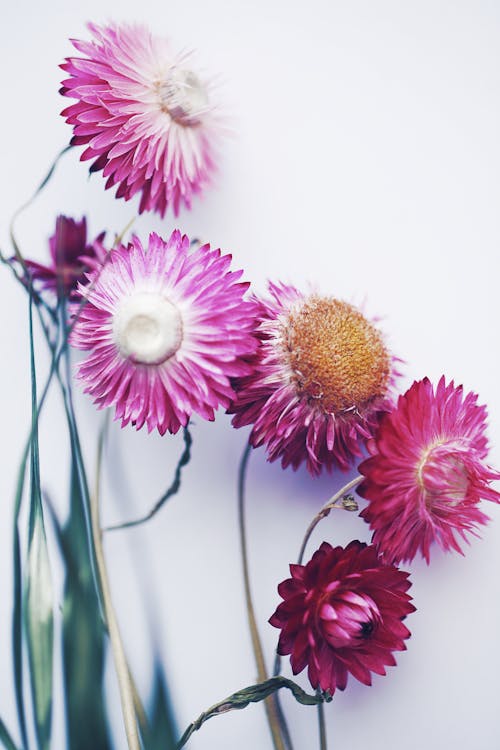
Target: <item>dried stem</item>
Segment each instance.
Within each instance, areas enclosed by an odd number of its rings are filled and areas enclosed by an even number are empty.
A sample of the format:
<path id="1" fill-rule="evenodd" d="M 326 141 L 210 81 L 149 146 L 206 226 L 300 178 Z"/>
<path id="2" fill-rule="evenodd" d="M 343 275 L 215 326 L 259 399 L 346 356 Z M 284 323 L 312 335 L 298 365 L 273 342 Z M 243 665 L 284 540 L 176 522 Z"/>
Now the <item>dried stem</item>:
<path id="1" fill-rule="evenodd" d="M 253 648 L 257 667 L 258 682 L 266 682 L 268 677 L 264 659 L 262 646 L 257 626 L 251 593 L 250 585 L 245 520 L 245 483 L 249 457 L 252 448 L 249 443 L 245 449 L 240 464 L 238 480 L 238 513 L 245 596 L 248 620 Z M 279 715 L 274 697 L 265 698 L 265 708 L 275 750 L 286 750 L 282 737 Z"/>
<path id="2" fill-rule="evenodd" d="M 150 510 L 148 513 L 136 519 L 121 523 L 109 526 L 104 529 L 105 532 L 129 528 L 143 524 L 155 516 L 158 511 L 162 508 L 166 501 L 179 491 L 181 484 L 182 468 L 189 463 L 191 456 L 192 437 L 187 426 L 183 430 L 184 442 L 184 447 L 183 452 L 177 464 L 174 475 L 174 479 L 168 488 Z"/>
<path id="3" fill-rule="evenodd" d="M 332 509 L 357 510 L 357 503 L 351 498 L 345 503 L 342 502 L 347 494 L 362 481 L 363 476 L 357 476 L 338 491 L 322 508 L 316 515 L 311 522 L 304 537 L 300 550 L 298 560 L 298 564 L 302 564 L 305 550 L 311 535 L 315 528 L 322 519 L 328 516 Z"/>
<path id="4" fill-rule="evenodd" d="M 288 688 L 296 700 L 303 705 L 310 706 L 315 705 L 326 700 L 332 700 L 320 694 L 312 695 L 307 694 L 302 688 L 291 680 L 281 676 L 272 678 L 260 683 L 241 689 L 227 698 L 215 704 L 205 711 L 193 722 L 187 728 L 177 745 L 177 750 L 183 747 L 194 732 L 199 730 L 204 723 L 209 719 L 232 710 L 245 709 L 251 702 L 259 702 L 275 694 L 282 688 Z"/>
<path id="5" fill-rule="evenodd" d="M 327 745 L 326 726 L 324 712 L 324 706 L 323 702 L 319 702 L 317 706 L 318 721 L 319 737 L 320 750 L 327 750 Z"/>
<path id="6" fill-rule="evenodd" d="M 136 696 L 127 661 L 116 615 L 112 601 L 109 580 L 105 562 L 100 524 L 99 509 L 100 480 L 105 431 L 105 426 L 99 435 L 97 459 L 95 489 L 90 498 L 90 505 L 93 540 L 105 614 L 119 686 L 123 718 L 129 750 L 141 750 L 138 727 L 136 717 Z"/>

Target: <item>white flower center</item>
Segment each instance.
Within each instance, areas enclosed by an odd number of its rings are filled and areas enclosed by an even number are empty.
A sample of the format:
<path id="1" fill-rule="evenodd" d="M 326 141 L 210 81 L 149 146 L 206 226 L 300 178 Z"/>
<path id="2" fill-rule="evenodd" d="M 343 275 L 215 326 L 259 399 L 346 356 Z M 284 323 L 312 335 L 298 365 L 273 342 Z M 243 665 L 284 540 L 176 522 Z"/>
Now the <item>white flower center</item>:
<path id="1" fill-rule="evenodd" d="M 159 364 L 167 360 L 178 350 L 182 340 L 182 318 L 177 308 L 167 299 L 158 293 L 138 292 L 122 300 L 113 318 L 113 335 L 116 343 L 122 355 L 138 363 L 149 364 Z"/>
<path id="2" fill-rule="evenodd" d="M 206 112 L 208 107 L 208 96 L 206 88 L 194 72 L 173 67 L 168 72 L 167 78 L 157 85 L 161 107 L 167 111 L 173 119 L 183 124 L 196 124 L 202 114 Z"/>

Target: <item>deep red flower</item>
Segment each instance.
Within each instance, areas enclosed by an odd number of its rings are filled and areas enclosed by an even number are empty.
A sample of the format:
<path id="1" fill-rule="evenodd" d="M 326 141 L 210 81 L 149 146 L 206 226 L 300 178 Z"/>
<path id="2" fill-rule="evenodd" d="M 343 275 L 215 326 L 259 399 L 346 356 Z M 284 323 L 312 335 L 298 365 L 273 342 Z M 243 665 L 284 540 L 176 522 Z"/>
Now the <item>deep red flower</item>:
<path id="1" fill-rule="evenodd" d="M 280 584 L 278 590 L 284 600 L 268 622 L 281 629 L 278 647 L 279 655 L 291 655 L 292 673 L 297 674 L 307 667 L 311 685 L 333 695 L 336 689 L 343 690 L 346 686 L 349 672 L 364 684 L 371 685 L 371 672 L 386 675 L 385 666 L 396 664 L 392 651 L 406 650 L 404 641 L 411 633 L 401 621 L 416 608 L 410 603 L 408 573 L 381 562 L 374 547 L 353 540 L 346 548 L 334 547 L 324 542 L 306 565 L 290 565 L 291 577 Z"/>
<path id="2" fill-rule="evenodd" d="M 428 379 L 413 383 L 410 389 L 399 398 L 396 408 L 390 413 L 384 415 L 370 448 L 373 455 L 358 467 L 365 478 L 357 491 L 371 502 L 361 514 L 374 531 L 373 541 L 387 562 L 411 561 L 419 551 L 429 563 L 431 544 L 436 543 L 447 551 L 451 549 L 462 552 L 459 540 L 467 540 L 466 533 L 474 533 L 477 527 L 489 519 L 477 506 L 482 498 L 500 503 L 500 494 L 489 486 L 492 479 L 500 479 L 500 475 L 485 464 L 488 448 L 486 436 L 486 408 L 477 404 L 477 397 L 473 392 L 463 396 L 463 388 L 451 382 L 447 386 L 443 376 L 435 390 Z"/>
<path id="3" fill-rule="evenodd" d="M 87 229 L 85 217 L 78 221 L 60 214 L 56 220 L 55 232 L 49 239 L 49 244 L 51 263 L 46 265 L 30 260 L 24 261 L 34 282 L 39 282 L 40 288 L 67 296 L 76 290 L 78 282 L 87 283 L 85 273 L 93 268 L 105 259 L 107 252 L 103 245 L 105 233 L 101 233 L 93 242 L 87 243 Z"/>

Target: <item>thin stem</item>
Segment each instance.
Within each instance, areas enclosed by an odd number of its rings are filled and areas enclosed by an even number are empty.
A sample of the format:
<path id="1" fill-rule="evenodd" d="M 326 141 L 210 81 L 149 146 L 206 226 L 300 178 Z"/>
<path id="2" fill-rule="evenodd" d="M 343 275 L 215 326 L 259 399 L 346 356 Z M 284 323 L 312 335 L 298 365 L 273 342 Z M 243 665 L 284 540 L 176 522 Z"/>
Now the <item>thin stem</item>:
<path id="1" fill-rule="evenodd" d="M 333 509 L 357 510 L 357 504 L 354 498 L 348 496 L 348 493 L 362 481 L 363 476 L 357 476 L 338 491 L 321 509 L 315 516 L 308 527 L 302 543 L 298 558 L 298 565 L 302 564 L 306 548 L 311 535 L 318 524 L 322 519 L 328 516 Z M 317 705 L 320 750 L 327 750 L 327 744 L 326 727 L 323 702 Z M 278 654 L 275 663 L 275 675 L 280 669 L 280 658 Z M 340 500 L 342 504 L 338 504 Z"/>
<path id="2" fill-rule="evenodd" d="M 118 530 L 132 527 L 143 524 L 155 516 L 157 512 L 161 509 L 168 499 L 174 495 L 179 491 L 181 484 L 181 480 L 182 468 L 189 463 L 191 456 L 191 452 L 192 438 L 188 428 L 185 426 L 183 435 L 184 437 L 184 449 L 178 462 L 176 467 L 173 481 L 165 492 L 154 505 L 148 513 L 136 519 L 104 528 L 105 532 Z"/>
<path id="3" fill-rule="evenodd" d="M 348 503 L 342 504 L 338 504 L 348 493 L 362 481 L 363 476 L 357 476 L 338 491 L 322 508 L 316 515 L 311 522 L 304 537 L 300 550 L 298 558 L 298 564 L 302 564 L 303 559 L 306 547 L 312 533 L 318 524 L 323 518 L 327 517 L 332 509 L 358 510 L 357 505 L 354 500 L 350 499 Z"/>
<path id="4" fill-rule="evenodd" d="M 320 750 L 327 750 L 327 745 L 326 726 L 324 712 L 324 703 L 320 702 L 317 706 L 318 719 L 319 739 Z"/>
<path id="5" fill-rule="evenodd" d="M 264 659 L 262 646 L 257 626 L 250 585 L 245 520 L 245 487 L 247 468 L 252 446 L 248 443 L 241 459 L 238 477 L 238 514 L 244 585 L 247 614 L 251 637 L 252 645 L 256 662 L 258 678 L 259 682 L 265 682 L 268 678 Z M 286 750 L 282 737 L 279 715 L 276 704 L 272 697 L 265 699 L 265 708 L 275 750 Z"/>
<path id="6" fill-rule="evenodd" d="M 49 182 L 61 157 L 73 147 L 70 145 L 66 145 L 58 154 L 51 165 L 48 172 L 38 187 L 30 198 L 16 210 L 11 220 L 9 228 L 10 236 L 11 240 L 16 256 L 25 270 L 26 269 L 23 255 L 22 254 L 17 243 L 14 230 L 16 220 L 22 212 L 28 208 L 33 202 L 37 196 Z"/>
<path id="7" fill-rule="evenodd" d="M 100 482 L 102 458 L 105 436 L 105 425 L 99 436 L 97 456 L 95 488 L 90 499 L 90 504 L 92 531 L 97 565 L 100 581 L 105 614 L 119 686 L 123 718 L 129 750 L 141 750 L 135 707 L 134 690 L 115 611 L 113 606 L 109 580 L 105 560 L 102 542 L 102 535 L 100 527 L 99 506 Z"/>

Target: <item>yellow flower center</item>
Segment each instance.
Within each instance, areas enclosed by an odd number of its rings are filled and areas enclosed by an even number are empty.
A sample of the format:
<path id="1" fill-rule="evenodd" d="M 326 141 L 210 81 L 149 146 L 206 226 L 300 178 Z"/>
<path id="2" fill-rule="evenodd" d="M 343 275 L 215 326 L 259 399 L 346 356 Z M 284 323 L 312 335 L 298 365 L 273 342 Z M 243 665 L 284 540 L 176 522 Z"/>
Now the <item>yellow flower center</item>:
<path id="1" fill-rule="evenodd" d="M 337 414 L 361 408 L 375 399 L 386 395 L 390 377 L 390 357 L 380 333 L 354 306 L 334 298 L 312 297 L 297 310 L 291 313 L 284 327 L 284 343 L 298 393 L 315 401 L 325 412 Z"/>

